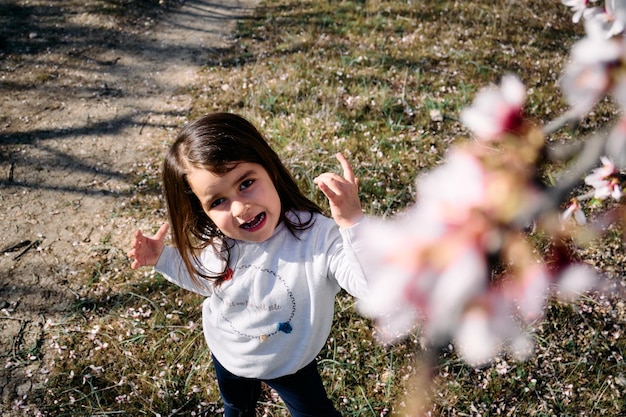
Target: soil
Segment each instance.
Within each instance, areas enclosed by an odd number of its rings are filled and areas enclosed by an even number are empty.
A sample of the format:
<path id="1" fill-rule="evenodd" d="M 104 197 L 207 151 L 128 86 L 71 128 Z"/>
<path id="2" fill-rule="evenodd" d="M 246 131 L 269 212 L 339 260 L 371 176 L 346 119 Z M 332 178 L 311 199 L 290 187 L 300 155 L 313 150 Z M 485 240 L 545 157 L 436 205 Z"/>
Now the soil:
<path id="1" fill-rule="evenodd" d="M 47 323 L 59 322 L 80 294 L 92 264 L 93 249 L 104 244 L 125 252 L 133 231 L 146 220 L 129 218 L 115 214 L 131 199 L 136 179 L 145 163 L 163 150 L 189 113 L 201 67 L 234 44 L 229 37 L 237 20 L 249 15 L 259 0 L 190 0 L 174 5 L 161 1 L 160 11 L 140 14 L 128 19 L 101 8 L 119 3 L 98 1 L 8 0 L 0 4 L 0 358 L 1 416 L 9 416 L 19 402 L 40 398 L 54 356 L 47 346 Z"/>

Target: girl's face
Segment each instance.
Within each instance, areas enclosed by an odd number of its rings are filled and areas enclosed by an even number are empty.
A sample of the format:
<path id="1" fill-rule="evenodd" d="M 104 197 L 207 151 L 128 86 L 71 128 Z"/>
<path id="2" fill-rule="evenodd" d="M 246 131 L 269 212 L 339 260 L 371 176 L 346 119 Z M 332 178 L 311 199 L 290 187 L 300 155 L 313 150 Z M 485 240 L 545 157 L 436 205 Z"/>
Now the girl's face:
<path id="1" fill-rule="evenodd" d="M 225 236 L 238 240 L 257 242 L 262 242 L 271 237 L 280 219 L 281 211 L 281 202 L 277 191 L 266 170 L 260 164 L 243 162 L 237 164 L 234 169 L 223 175 L 217 175 L 205 169 L 193 169 L 188 172 L 187 180 L 193 192 L 200 201 L 205 212 Z"/>

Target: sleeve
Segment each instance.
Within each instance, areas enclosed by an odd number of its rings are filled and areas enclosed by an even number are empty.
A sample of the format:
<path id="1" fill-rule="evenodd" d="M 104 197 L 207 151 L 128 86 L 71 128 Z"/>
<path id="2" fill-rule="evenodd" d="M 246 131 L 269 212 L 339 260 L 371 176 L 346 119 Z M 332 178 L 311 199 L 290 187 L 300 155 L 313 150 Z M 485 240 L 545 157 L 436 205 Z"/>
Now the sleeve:
<path id="1" fill-rule="evenodd" d="M 199 294 L 205 296 L 210 296 L 212 292 L 208 283 L 204 285 L 194 282 L 183 262 L 180 254 L 178 250 L 172 247 L 166 246 L 161 254 L 155 266 L 155 270 L 163 275 L 166 279 L 182 288 Z"/>
<path id="2" fill-rule="evenodd" d="M 349 293 L 359 299 L 365 298 L 368 293 L 368 286 L 366 274 L 361 261 L 359 259 L 365 247 L 361 231 L 368 220 L 364 217 L 359 223 L 349 228 L 340 228 L 332 222 L 334 227 L 330 230 L 329 236 L 331 243 L 331 249 L 329 267 L 329 272 L 336 280 L 339 285 Z"/>

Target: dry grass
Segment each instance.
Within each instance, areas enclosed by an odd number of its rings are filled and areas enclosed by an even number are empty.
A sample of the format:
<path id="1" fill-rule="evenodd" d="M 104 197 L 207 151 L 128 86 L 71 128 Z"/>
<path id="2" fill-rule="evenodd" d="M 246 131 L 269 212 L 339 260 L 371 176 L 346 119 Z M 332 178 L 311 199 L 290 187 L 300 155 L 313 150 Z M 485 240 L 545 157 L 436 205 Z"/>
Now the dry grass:
<path id="1" fill-rule="evenodd" d="M 459 110 L 470 103 L 477 90 L 511 71 L 520 75 L 529 88 L 528 117 L 547 122 L 565 109 L 557 85 L 570 46 L 583 30 L 572 24 L 568 9 L 556 2 L 367 1 L 308 1 L 267 0 L 253 18 L 240 24 L 232 50 L 208 62 L 202 81 L 195 91 L 194 116 L 218 109 L 241 113 L 262 128 L 310 196 L 323 203 L 322 197 L 312 188 L 312 179 L 322 171 L 338 168 L 331 155 L 340 150 L 348 155 L 361 179 L 363 205 L 369 214 L 387 216 L 413 201 L 415 178 L 441 161 L 450 144 L 468 137 L 458 120 Z M 98 250 L 92 276 L 83 278 L 89 288 L 64 322 L 52 324 L 57 336 L 48 342 L 59 351 L 52 375 L 43 407 L 52 415 L 217 415 L 221 404 L 200 327 L 199 298 L 172 287 L 154 273 L 129 271 L 122 247 Z M 433 415 L 617 415 L 623 413 L 626 367 L 623 360 L 625 311 L 623 300 L 588 296 L 572 307 L 553 303 L 536 331 L 536 354 L 528 361 L 520 364 L 504 356 L 485 369 L 472 369 L 460 363 L 453 350 L 442 352 L 436 365 L 431 410 Z M 339 297 L 334 330 L 319 358 L 328 391 L 344 416 L 379 416 L 401 410 L 408 396 L 426 391 L 410 384 L 420 367 L 421 352 L 417 336 L 389 348 L 374 343 L 371 323 L 356 314 L 353 300 L 346 296 Z M 580 254 L 583 258 L 608 270 L 613 284 L 624 287 L 622 236 L 617 233 Z M 165 217 L 160 203 L 151 197 L 158 184 L 158 159 L 137 180 L 137 194 L 123 215 L 153 216 L 156 224 Z M 615 113 L 610 103 L 603 103 L 596 112 L 576 127 L 556 134 L 550 140 L 566 141 L 597 128 Z M 268 392 L 258 415 L 276 416 L 287 415 L 280 402 Z M 548 174 L 558 167 L 546 167 Z"/>

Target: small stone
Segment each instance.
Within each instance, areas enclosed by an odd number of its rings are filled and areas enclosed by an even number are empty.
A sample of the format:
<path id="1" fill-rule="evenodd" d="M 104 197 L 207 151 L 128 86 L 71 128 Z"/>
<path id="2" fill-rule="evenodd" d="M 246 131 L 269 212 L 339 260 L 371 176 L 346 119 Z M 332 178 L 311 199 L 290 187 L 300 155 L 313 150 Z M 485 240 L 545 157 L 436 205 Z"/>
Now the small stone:
<path id="1" fill-rule="evenodd" d="M 18 397 L 21 398 L 29 394 L 32 388 L 32 384 L 30 381 L 26 381 L 26 382 L 17 386 L 16 391 Z"/>

